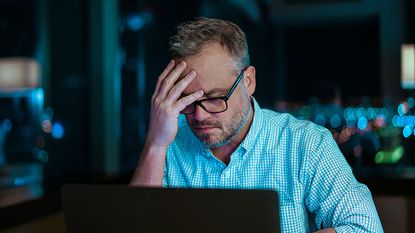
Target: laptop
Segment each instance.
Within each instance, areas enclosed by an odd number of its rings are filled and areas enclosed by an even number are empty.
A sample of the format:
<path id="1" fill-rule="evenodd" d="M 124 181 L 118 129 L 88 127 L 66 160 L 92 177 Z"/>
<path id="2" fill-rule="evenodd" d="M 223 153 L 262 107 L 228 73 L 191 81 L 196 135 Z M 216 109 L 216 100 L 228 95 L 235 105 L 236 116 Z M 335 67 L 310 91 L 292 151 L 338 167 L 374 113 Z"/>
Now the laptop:
<path id="1" fill-rule="evenodd" d="M 68 185 L 63 187 L 62 192 L 66 233 L 176 233 L 251 233 L 255 232 L 268 233 L 280 233 L 279 226 L 278 196 L 275 191 L 265 190 L 199 189 L 165 188 L 149 188 L 125 186 L 91 185 Z"/>

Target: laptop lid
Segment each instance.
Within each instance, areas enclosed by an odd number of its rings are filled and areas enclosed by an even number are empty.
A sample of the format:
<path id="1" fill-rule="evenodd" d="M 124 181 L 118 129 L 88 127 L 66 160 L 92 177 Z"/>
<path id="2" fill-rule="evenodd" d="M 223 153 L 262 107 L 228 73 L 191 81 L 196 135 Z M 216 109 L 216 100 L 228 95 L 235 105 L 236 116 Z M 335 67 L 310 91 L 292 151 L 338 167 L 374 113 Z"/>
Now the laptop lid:
<path id="1" fill-rule="evenodd" d="M 67 233 L 101 233 L 105 232 L 114 233 L 150 232 L 155 233 L 173 232 L 188 233 L 216 233 L 227 232 L 250 233 L 254 232 L 271 233 L 279 232 L 278 196 L 275 191 L 253 190 L 207 189 L 152 188 L 123 186 L 83 185 L 67 185 L 62 188 L 64 214 Z"/>

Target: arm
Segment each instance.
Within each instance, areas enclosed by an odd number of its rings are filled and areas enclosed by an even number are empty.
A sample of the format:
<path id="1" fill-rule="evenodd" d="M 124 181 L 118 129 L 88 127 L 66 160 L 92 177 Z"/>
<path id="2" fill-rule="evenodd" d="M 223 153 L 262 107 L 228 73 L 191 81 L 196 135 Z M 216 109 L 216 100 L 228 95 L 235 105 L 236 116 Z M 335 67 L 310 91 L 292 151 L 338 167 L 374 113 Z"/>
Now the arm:
<path id="1" fill-rule="evenodd" d="M 180 95 L 195 77 L 196 73 L 193 71 L 189 72 L 183 79 L 177 81 L 186 67 L 186 62 L 181 62 L 176 67 L 173 59 L 159 77 L 154 93 L 152 97 L 149 128 L 144 148 L 141 154 L 139 162 L 130 184 L 136 186 L 162 186 L 163 182 L 164 171 L 166 152 L 169 145 L 175 138 L 178 130 L 178 119 L 180 112 L 188 105 L 192 103 L 203 95 L 203 91 L 200 90 L 189 95 L 179 99 Z"/>
<path id="2" fill-rule="evenodd" d="M 140 156 L 140 159 L 137 167 L 130 182 L 130 185 L 135 186 L 157 186 L 161 187 L 163 184 L 164 169 L 165 163 L 166 152 L 167 148 L 161 147 L 159 148 L 150 146 L 145 146 Z"/>
<path id="3" fill-rule="evenodd" d="M 357 232 L 374 232 L 378 233 L 383 231 L 371 194 L 367 187 L 356 180 L 350 168 L 330 134 L 326 133 L 316 147 L 310 152 L 306 175 L 306 206 L 314 217 L 315 225 L 320 229 L 332 227 L 337 233 L 346 232 L 350 233 Z"/>

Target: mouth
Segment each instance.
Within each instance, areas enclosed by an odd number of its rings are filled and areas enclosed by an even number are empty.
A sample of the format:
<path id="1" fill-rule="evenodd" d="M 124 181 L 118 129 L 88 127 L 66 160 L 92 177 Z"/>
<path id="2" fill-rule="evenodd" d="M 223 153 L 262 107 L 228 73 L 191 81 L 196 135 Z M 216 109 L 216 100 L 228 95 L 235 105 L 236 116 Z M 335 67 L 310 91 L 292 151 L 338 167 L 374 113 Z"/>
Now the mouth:
<path id="1" fill-rule="evenodd" d="M 206 133 L 210 132 L 217 127 L 194 127 L 194 130 L 199 133 Z"/>

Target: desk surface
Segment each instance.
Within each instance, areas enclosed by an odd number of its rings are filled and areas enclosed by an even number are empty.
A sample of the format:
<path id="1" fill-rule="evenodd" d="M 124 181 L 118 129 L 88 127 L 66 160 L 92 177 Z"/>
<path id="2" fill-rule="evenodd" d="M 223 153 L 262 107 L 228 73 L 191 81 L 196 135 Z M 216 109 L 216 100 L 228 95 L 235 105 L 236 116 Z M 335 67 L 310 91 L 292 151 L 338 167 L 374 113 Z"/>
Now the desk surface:
<path id="1" fill-rule="evenodd" d="M 65 233 L 65 229 L 63 213 L 59 212 L 54 214 L 41 218 L 25 223 L 3 231 L 0 231 L 0 233 L 29 233 L 27 232 L 34 233 Z"/>

